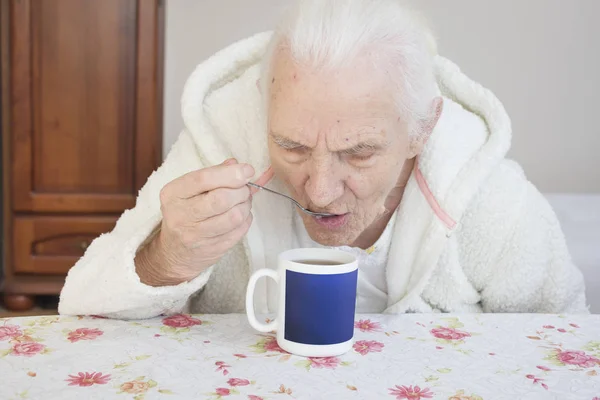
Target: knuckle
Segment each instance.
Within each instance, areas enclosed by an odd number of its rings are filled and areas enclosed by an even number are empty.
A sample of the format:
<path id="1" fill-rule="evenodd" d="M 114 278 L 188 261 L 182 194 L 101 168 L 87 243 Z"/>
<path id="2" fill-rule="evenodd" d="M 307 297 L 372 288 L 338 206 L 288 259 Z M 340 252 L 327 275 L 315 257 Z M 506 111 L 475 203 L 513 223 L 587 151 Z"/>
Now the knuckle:
<path id="1" fill-rule="evenodd" d="M 195 202 L 194 204 L 190 205 L 189 214 L 196 218 L 197 219 L 199 219 L 206 215 L 207 211 L 206 209 L 206 205 L 202 202 Z"/>
<path id="2" fill-rule="evenodd" d="M 231 233 L 230 237 L 231 243 L 232 241 L 231 246 L 235 245 L 237 243 L 245 236 L 248 231 L 251 224 L 252 218 L 250 215 L 249 217 L 245 218 L 244 222 L 233 231 Z"/>
<path id="3" fill-rule="evenodd" d="M 251 215 L 247 217 L 240 231 L 240 237 L 244 237 L 248 232 L 252 223 L 252 215 Z"/>
<path id="4" fill-rule="evenodd" d="M 219 212 L 222 208 L 225 200 L 223 195 L 218 191 L 212 191 L 207 194 L 206 199 L 207 203 L 206 207 L 210 212 L 213 215 L 219 214 Z"/>
<path id="5" fill-rule="evenodd" d="M 194 172 L 193 179 L 194 183 L 199 184 L 201 184 L 207 180 L 209 173 L 207 172 L 208 168 L 204 168 Z"/>
<path id="6" fill-rule="evenodd" d="M 160 209 L 161 214 L 163 218 L 163 220 L 164 220 L 168 214 L 168 209 L 162 201 L 161 200 Z"/>
<path id="7" fill-rule="evenodd" d="M 163 212 L 163 215 L 162 228 L 170 232 L 177 232 L 178 229 L 180 225 L 178 219 L 169 213 L 167 212 Z"/>
<path id="8" fill-rule="evenodd" d="M 227 238 L 223 240 L 223 244 L 225 249 L 225 251 L 227 251 L 235 246 L 239 240 L 239 239 L 236 234 L 232 234 L 227 236 Z"/>
<path id="9" fill-rule="evenodd" d="M 234 226 L 238 226 L 242 224 L 244 221 L 246 217 L 245 213 L 242 207 L 236 207 L 232 209 L 231 208 L 230 217 L 230 221 Z"/>
<path id="10" fill-rule="evenodd" d="M 247 226 L 246 231 L 247 233 L 247 231 L 251 225 L 253 221 L 253 214 L 251 213 L 250 212 L 246 220 Z"/>
<path id="11" fill-rule="evenodd" d="M 168 203 L 168 201 L 170 197 L 170 188 L 168 184 L 167 184 L 160 190 L 159 195 L 159 199 L 162 207 L 163 206 Z"/>
<path id="12" fill-rule="evenodd" d="M 161 230 L 166 232 L 169 233 L 175 232 L 175 227 L 171 219 L 165 218 L 163 218 L 161 229 Z"/>

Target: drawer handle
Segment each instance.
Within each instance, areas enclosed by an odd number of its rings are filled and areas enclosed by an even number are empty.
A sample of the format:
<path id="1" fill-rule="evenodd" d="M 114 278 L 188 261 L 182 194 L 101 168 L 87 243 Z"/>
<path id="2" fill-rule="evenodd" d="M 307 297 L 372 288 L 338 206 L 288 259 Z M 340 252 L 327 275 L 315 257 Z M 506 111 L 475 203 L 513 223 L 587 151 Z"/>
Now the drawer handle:
<path id="1" fill-rule="evenodd" d="M 83 241 L 80 243 L 80 247 L 82 250 L 86 250 L 89 246 L 89 242 L 85 241 Z"/>

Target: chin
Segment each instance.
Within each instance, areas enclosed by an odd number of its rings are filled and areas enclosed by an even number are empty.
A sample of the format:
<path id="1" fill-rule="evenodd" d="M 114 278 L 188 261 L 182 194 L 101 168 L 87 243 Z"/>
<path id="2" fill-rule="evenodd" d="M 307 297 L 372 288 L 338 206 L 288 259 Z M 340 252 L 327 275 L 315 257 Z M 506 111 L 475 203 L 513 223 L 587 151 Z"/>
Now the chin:
<path id="1" fill-rule="evenodd" d="M 354 238 L 350 238 L 347 234 L 337 234 L 329 232 L 324 232 L 320 231 L 312 232 L 311 230 L 307 230 L 309 235 L 314 242 L 321 244 L 319 245 L 336 247 L 345 245 L 350 246 L 354 242 Z"/>

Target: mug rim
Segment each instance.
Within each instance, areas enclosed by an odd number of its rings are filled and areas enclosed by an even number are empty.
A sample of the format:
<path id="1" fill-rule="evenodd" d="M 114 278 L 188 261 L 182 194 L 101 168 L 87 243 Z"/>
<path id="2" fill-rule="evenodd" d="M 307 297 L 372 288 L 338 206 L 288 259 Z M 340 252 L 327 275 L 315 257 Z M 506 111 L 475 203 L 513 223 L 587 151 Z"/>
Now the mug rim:
<path id="1" fill-rule="evenodd" d="M 358 262 L 356 256 L 346 251 L 335 249 L 311 248 L 297 248 L 285 251 L 279 254 L 278 259 L 279 267 L 287 270 L 296 272 L 323 275 L 337 274 L 351 272 L 358 269 Z M 325 265 L 301 263 L 297 262 L 299 259 L 309 259 L 313 258 L 338 262 L 341 264 L 333 265 Z"/>

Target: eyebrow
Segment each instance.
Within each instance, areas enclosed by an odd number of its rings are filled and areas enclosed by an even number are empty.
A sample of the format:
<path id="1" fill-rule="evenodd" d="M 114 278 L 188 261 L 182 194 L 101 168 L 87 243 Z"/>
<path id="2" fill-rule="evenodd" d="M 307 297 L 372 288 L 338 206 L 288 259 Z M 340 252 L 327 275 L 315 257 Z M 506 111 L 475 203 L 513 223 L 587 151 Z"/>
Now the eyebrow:
<path id="1" fill-rule="evenodd" d="M 344 154 L 351 155 L 359 154 L 369 152 L 374 152 L 382 149 L 385 145 L 378 141 L 370 140 L 366 140 L 368 141 L 361 142 L 354 146 L 350 148 L 339 151 Z"/>
<path id="2" fill-rule="evenodd" d="M 383 143 L 378 140 L 370 139 L 359 143 L 351 147 L 346 149 L 338 150 L 337 152 L 349 155 L 359 154 L 362 153 L 376 151 L 380 150 L 385 147 L 388 143 Z M 274 133 L 270 133 L 270 136 L 275 143 L 282 148 L 290 150 L 295 149 L 299 149 L 303 148 L 308 149 L 309 147 L 282 136 Z"/>
<path id="3" fill-rule="evenodd" d="M 279 146 L 285 149 L 308 148 L 308 147 L 296 142 L 282 136 L 278 135 L 274 133 L 271 133 L 270 136 L 275 143 Z"/>

